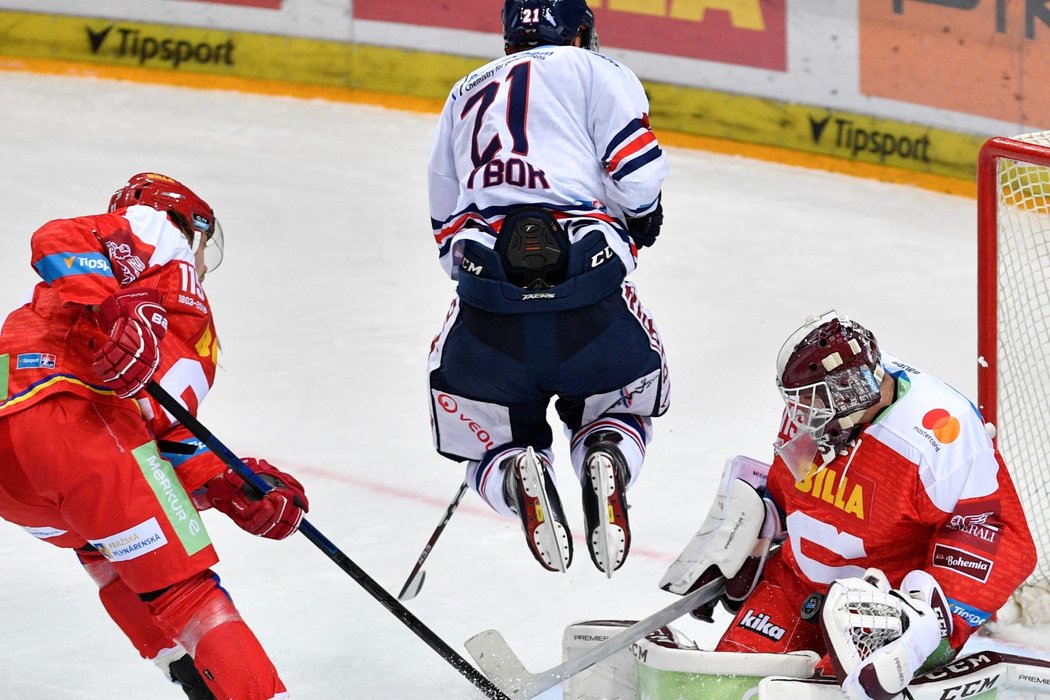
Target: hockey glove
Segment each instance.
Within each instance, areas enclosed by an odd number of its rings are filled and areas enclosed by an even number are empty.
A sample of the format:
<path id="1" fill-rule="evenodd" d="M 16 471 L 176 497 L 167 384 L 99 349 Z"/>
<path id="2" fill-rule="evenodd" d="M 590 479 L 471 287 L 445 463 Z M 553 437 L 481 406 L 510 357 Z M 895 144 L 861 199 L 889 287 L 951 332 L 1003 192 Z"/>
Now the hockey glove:
<path id="1" fill-rule="evenodd" d="M 891 591 L 883 573 L 876 569 L 867 569 L 863 579 L 851 578 L 836 580 L 830 588 L 821 611 L 821 625 L 835 673 L 845 695 L 852 700 L 865 700 L 894 697 L 908 685 L 941 642 L 941 626 L 933 609 L 922 597 L 899 591 Z"/>
<path id="2" fill-rule="evenodd" d="M 783 538 L 780 514 L 771 500 L 762 497 L 769 465 L 740 455 L 727 460 L 715 502 L 700 529 L 665 574 L 659 585 L 664 590 L 684 595 L 719 577 L 726 578 L 726 591 L 720 600 L 726 609 L 735 613 L 758 584 L 773 544 Z M 698 619 L 711 622 L 716 600 L 692 611 L 692 615 Z"/>
<path id="3" fill-rule="evenodd" d="M 207 482 L 206 496 L 209 503 L 218 510 L 228 516 L 241 528 L 257 536 L 280 540 L 294 533 L 308 509 L 308 502 L 301 484 L 294 478 L 265 461 L 246 457 L 243 462 L 264 481 L 273 488 L 263 496 L 231 469 Z"/>
<path id="4" fill-rule="evenodd" d="M 142 390 L 159 366 L 160 360 L 159 342 L 167 332 L 168 320 L 158 291 L 154 289 L 123 289 L 102 301 L 96 313 L 96 321 L 107 337 L 94 354 L 92 367 L 106 385 L 122 398 L 133 396 Z"/>
<path id="5" fill-rule="evenodd" d="M 649 213 L 641 217 L 627 219 L 627 225 L 632 239 L 638 248 L 642 248 L 652 246 L 659 234 L 663 222 L 662 195 L 657 198 L 656 207 Z"/>

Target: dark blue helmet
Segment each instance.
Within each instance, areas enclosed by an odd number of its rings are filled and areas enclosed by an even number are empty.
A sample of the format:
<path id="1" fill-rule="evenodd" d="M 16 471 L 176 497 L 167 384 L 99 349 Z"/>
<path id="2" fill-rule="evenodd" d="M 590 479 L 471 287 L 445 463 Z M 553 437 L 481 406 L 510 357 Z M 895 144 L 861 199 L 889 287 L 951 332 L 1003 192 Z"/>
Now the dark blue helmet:
<path id="1" fill-rule="evenodd" d="M 570 45 L 579 34 L 582 40 L 582 48 L 598 51 L 597 33 L 594 27 L 594 16 L 584 0 L 505 0 L 502 18 L 506 53 L 541 45 Z"/>

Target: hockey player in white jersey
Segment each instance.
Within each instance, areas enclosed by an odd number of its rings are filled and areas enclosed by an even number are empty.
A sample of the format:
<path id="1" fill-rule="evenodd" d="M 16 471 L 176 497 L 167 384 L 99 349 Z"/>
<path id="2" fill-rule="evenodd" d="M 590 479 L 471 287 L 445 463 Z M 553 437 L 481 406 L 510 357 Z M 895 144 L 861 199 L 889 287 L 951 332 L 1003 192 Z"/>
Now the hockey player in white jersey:
<path id="1" fill-rule="evenodd" d="M 581 483 L 587 542 L 593 563 L 608 576 L 625 562 L 631 542 L 625 493 L 638 476 L 651 433 L 651 417 L 663 414 L 669 406 L 669 377 L 659 332 L 626 276 L 636 267 L 638 249 L 654 244 L 662 223 L 661 186 L 667 171 L 666 159 L 649 126 L 647 98 L 637 77 L 625 66 L 598 53 L 594 15 L 583 0 L 507 0 L 502 13 L 506 55 L 470 73 L 452 88 L 438 125 L 429 159 L 429 196 L 432 224 L 442 266 L 457 284 L 457 293 L 428 359 L 435 448 L 446 457 L 467 463 L 467 481 L 496 512 L 520 518 L 531 552 L 546 569 L 565 572 L 573 557 L 572 536 L 553 480 L 552 430 L 545 417 L 551 398 L 570 438 L 572 467 Z"/>

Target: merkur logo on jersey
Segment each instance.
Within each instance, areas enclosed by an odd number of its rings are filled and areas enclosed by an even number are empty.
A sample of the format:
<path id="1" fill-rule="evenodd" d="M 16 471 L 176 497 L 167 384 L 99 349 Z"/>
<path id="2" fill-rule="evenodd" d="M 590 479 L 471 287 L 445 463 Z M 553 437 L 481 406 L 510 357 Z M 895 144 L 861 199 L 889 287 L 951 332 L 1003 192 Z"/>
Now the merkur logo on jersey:
<path id="1" fill-rule="evenodd" d="M 786 632 L 784 628 L 772 623 L 768 614 L 764 613 L 756 615 L 753 609 L 748 609 L 738 625 L 743 627 L 776 641 L 780 641 Z"/>

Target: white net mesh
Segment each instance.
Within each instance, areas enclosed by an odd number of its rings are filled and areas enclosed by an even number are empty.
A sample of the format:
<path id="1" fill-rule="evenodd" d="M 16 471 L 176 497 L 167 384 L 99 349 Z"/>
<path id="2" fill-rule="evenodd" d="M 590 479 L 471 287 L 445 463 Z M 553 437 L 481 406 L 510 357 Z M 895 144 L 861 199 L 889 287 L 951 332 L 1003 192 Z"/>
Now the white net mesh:
<path id="1" fill-rule="evenodd" d="M 1050 482 L 1046 469 L 1050 446 L 1050 286 L 1050 131 L 1010 137 L 1014 140 L 1047 147 L 1044 156 L 1028 154 L 999 158 L 997 170 L 998 193 L 978 196 L 996 196 L 996 262 L 998 323 L 996 328 L 997 442 L 1021 496 L 1036 545 L 1039 559 L 1034 573 L 1015 597 L 1028 624 L 1050 623 L 1050 522 L 1043 517 L 1050 509 Z"/>

